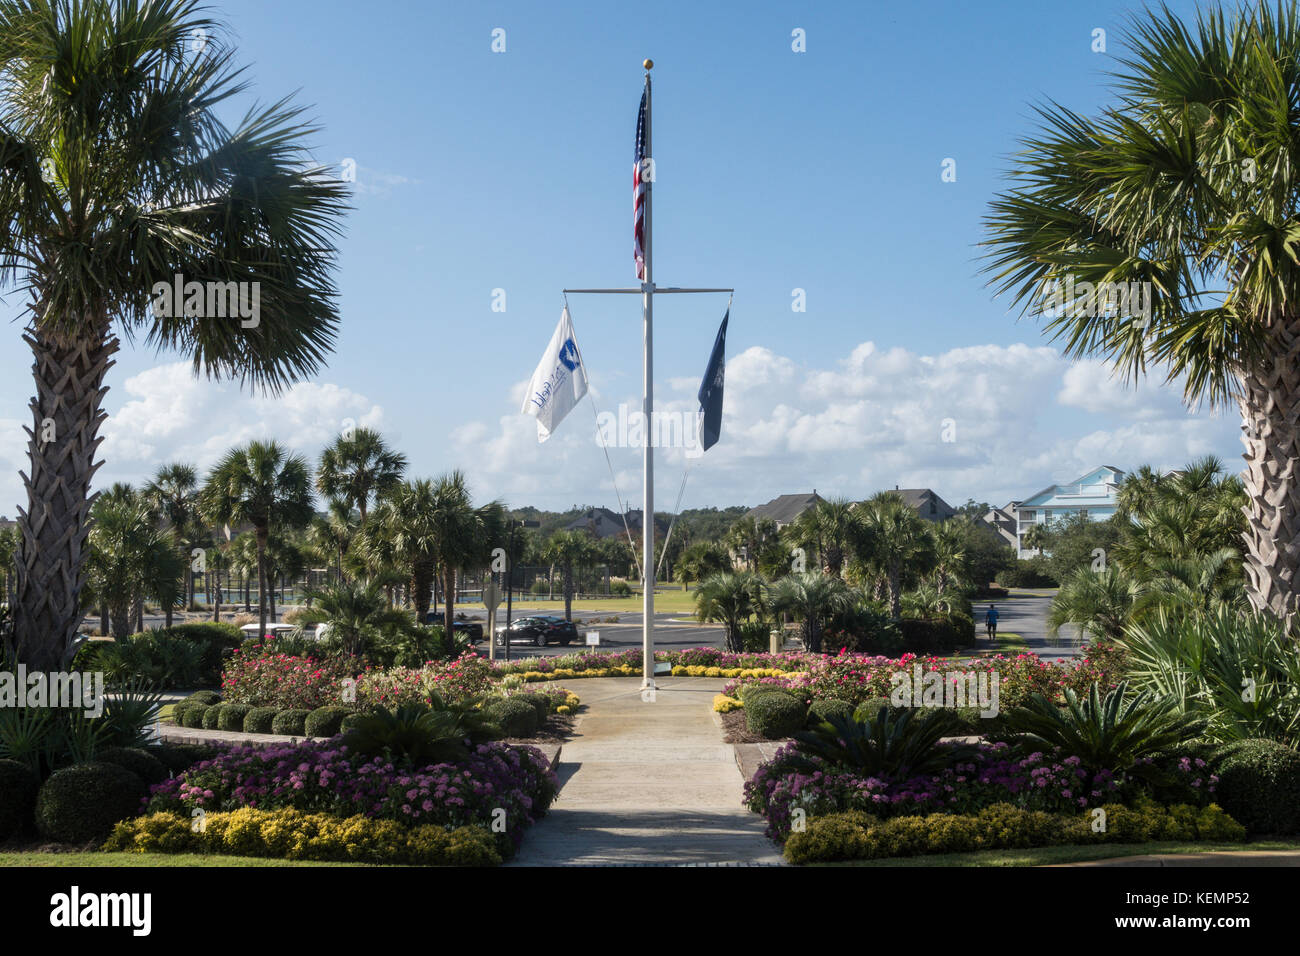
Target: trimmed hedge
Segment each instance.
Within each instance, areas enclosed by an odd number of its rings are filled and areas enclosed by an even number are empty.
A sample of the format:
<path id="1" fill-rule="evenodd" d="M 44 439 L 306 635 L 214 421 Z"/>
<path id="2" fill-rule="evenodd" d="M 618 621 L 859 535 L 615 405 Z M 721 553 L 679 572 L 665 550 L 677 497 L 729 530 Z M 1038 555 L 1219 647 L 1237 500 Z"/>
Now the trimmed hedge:
<path id="1" fill-rule="evenodd" d="M 810 727 L 833 717 L 850 718 L 854 717 L 854 709 L 851 703 L 836 699 L 819 699 L 813 701 L 808 710 L 807 722 Z"/>
<path id="2" fill-rule="evenodd" d="M 357 712 L 353 712 L 344 717 L 340 725 L 340 732 L 346 732 L 351 730 L 362 720 L 365 715 Z"/>
<path id="3" fill-rule="evenodd" d="M 210 690 L 201 690 L 189 695 L 177 704 L 198 703 L 208 706 L 211 706 L 221 702 L 221 697 L 218 692 Z"/>
<path id="4" fill-rule="evenodd" d="M 740 686 L 736 694 L 741 701 L 747 705 L 758 696 L 774 693 L 783 695 L 802 702 L 804 698 L 794 691 L 778 685 L 768 684 L 748 684 Z"/>
<path id="5" fill-rule="evenodd" d="M 352 711 L 344 707 L 332 705 L 326 705 L 311 711 L 305 721 L 304 727 L 306 735 L 312 737 L 332 737 L 339 733 L 342 722 Z"/>
<path id="6" fill-rule="evenodd" d="M 31 825 L 40 783 L 39 778 L 27 765 L 11 759 L 0 759 L 0 842 Z"/>
<path id="7" fill-rule="evenodd" d="M 243 731 L 247 733 L 264 734 L 271 734 L 273 721 L 278 712 L 275 707 L 254 707 L 247 712 L 244 719 Z"/>
<path id="8" fill-rule="evenodd" d="M 169 770 L 157 756 L 141 748 L 111 747 L 98 751 L 95 756 L 96 761 L 120 766 L 134 773 L 146 784 L 150 785 L 160 783 L 169 778 Z"/>
<path id="9" fill-rule="evenodd" d="M 304 709 L 288 709 L 277 712 L 272 721 L 272 734 L 300 737 L 305 736 L 305 722 L 311 712 Z"/>
<path id="10" fill-rule="evenodd" d="M 801 700 L 788 693 L 765 693 L 750 696 L 745 704 L 746 728 L 752 733 L 771 739 L 788 738 L 803 728 L 806 722 L 808 708 Z"/>
<path id="11" fill-rule="evenodd" d="M 205 709 L 202 713 L 202 729 L 213 730 L 218 729 L 218 724 L 223 710 L 230 705 L 224 704 L 216 704 Z"/>
<path id="12" fill-rule="evenodd" d="M 795 864 L 1049 846 L 1147 842 L 1153 840 L 1203 840 L 1215 842 L 1241 842 L 1247 831 L 1216 804 L 1200 809 L 1185 804 L 1166 808 L 1153 804 L 1130 807 L 1114 804 L 1103 806 L 1104 817 L 1097 817 L 1090 811 L 1077 816 L 1024 810 L 1003 802 L 971 815 L 941 814 L 897 817 L 884 821 L 859 810 L 809 818 L 805 830 L 792 833 L 785 845 L 785 856 Z"/>
<path id="13" fill-rule="evenodd" d="M 482 713 L 501 728 L 504 735 L 509 738 L 528 738 L 535 734 L 540 723 L 537 707 L 527 701 L 514 697 L 493 702 L 485 707 Z"/>
<path id="14" fill-rule="evenodd" d="M 111 831 L 116 823 L 137 814 L 148 791 L 144 782 L 134 773 L 118 765 L 109 763 L 88 763 L 75 765 L 57 771 L 49 777 L 39 791 L 35 807 L 35 820 L 38 831 L 45 837 L 59 842 L 79 844 L 91 841 L 102 841 Z"/>
<path id="15" fill-rule="evenodd" d="M 247 713 L 252 710 L 252 706 L 244 704 L 229 703 L 221 705 L 216 728 L 223 731 L 242 732 Z"/>
<path id="16" fill-rule="evenodd" d="M 196 833 L 189 817 L 164 811 L 117 824 L 102 848 L 107 851 L 179 853 L 213 853 L 284 859 L 434 866 L 490 866 L 502 863 L 493 835 L 486 827 L 469 825 L 449 831 L 435 825 L 407 827 L 395 821 L 356 816 L 343 818 L 288 809 L 269 811 L 244 808 L 235 811 L 207 813 Z"/>
<path id="17" fill-rule="evenodd" d="M 205 725 L 206 713 L 217 705 L 207 706 L 196 702 L 182 709 L 178 708 L 180 725 L 189 728 L 202 729 Z"/>
<path id="18" fill-rule="evenodd" d="M 1300 832 L 1300 753 L 1270 739 L 1249 739 L 1228 745 L 1221 751 L 1217 761 L 1218 782 L 1215 799 L 1250 832 L 1266 834 L 1292 834 Z"/>

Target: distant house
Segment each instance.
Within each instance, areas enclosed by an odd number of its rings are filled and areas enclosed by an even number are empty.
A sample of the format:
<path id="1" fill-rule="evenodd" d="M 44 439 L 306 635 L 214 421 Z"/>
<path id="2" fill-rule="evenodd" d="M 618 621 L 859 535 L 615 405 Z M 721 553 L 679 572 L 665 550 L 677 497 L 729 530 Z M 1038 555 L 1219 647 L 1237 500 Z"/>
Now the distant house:
<path id="1" fill-rule="evenodd" d="M 1081 513 L 1091 520 L 1099 521 L 1108 519 L 1115 513 L 1119 485 L 1126 473 L 1112 466 L 1098 466 L 1071 483 L 1051 485 L 1015 505 L 1017 554 L 1023 558 L 1031 556 L 1034 552 L 1023 545 L 1024 534 L 1034 525 L 1043 525 Z"/>
<path id="2" fill-rule="evenodd" d="M 572 530 L 587 531 L 597 538 L 602 539 L 626 535 L 629 530 L 634 535 L 639 535 L 642 525 L 642 511 L 638 509 L 628 511 L 625 516 L 604 507 L 598 507 L 587 510 L 565 526 L 564 530 Z M 662 519 L 656 519 L 656 533 L 666 532 L 667 526 Z M 623 522 L 626 516 L 626 530 Z"/>
<path id="3" fill-rule="evenodd" d="M 792 523 L 805 511 L 824 500 L 814 490 L 810 493 L 805 493 L 781 495 L 765 504 L 750 509 L 744 517 L 758 520 L 767 519 L 773 520 L 779 530 Z"/>
<path id="4" fill-rule="evenodd" d="M 1002 542 L 1013 548 L 1019 548 L 1017 532 L 1016 508 L 1020 502 L 1013 501 L 1000 508 L 992 508 L 982 516 L 983 522 L 994 531 Z"/>
<path id="5" fill-rule="evenodd" d="M 894 493 L 898 495 L 924 519 L 937 523 L 945 521 L 954 516 L 957 512 L 936 493 L 930 489 L 900 489 L 896 487 Z"/>

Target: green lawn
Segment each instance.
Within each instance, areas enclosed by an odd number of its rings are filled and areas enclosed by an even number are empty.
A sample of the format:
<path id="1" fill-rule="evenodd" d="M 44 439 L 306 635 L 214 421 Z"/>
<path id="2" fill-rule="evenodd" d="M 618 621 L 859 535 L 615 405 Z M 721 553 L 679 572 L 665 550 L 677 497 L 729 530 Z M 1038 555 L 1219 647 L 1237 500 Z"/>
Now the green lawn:
<path id="1" fill-rule="evenodd" d="M 1027 643 L 1021 635 L 1011 632 L 999 632 L 995 641 L 990 643 L 982 636 L 974 646 L 974 651 L 979 654 L 1015 654 L 1025 652 L 1029 649 Z"/>
<path id="2" fill-rule="evenodd" d="M 0 852 L 0 867 L 189 867 L 194 866 L 217 867 L 289 867 L 312 866 L 360 866 L 366 864 L 332 863 L 221 855 L 105 852 Z"/>
<path id="3" fill-rule="evenodd" d="M 1039 866 L 1153 854 L 1178 854 L 1233 851 L 1261 852 L 1287 850 L 1300 851 L 1300 841 L 1270 840 L 1241 844 L 1182 842 L 1150 842 L 1146 843 L 1048 847 L 1022 850 L 995 850 L 956 854 L 943 854 L 823 864 L 827 866 L 897 867 L 939 866 L 944 867 L 981 867 Z"/>
<path id="4" fill-rule="evenodd" d="M 599 612 L 603 614 L 640 613 L 643 607 L 640 593 L 628 598 L 612 597 L 576 600 L 572 602 L 573 611 L 587 613 Z M 655 612 L 693 613 L 695 605 L 695 590 L 687 592 L 677 589 L 655 590 Z M 513 606 L 513 614 L 517 616 L 540 612 L 564 611 L 564 600 L 520 600 L 517 596 Z M 456 606 L 482 609 L 481 603 Z"/>

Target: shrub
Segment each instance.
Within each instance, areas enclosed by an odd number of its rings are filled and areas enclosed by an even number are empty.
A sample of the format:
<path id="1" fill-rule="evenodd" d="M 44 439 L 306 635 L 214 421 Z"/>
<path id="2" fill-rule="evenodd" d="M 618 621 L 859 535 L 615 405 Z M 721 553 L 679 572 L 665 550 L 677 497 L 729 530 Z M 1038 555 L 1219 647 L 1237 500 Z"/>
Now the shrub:
<path id="1" fill-rule="evenodd" d="M 363 714 L 355 712 L 351 712 L 341 720 L 340 729 L 341 732 L 347 732 L 356 728 L 364 716 Z"/>
<path id="2" fill-rule="evenodd" d="M 1289 834 L 1300 832 L 1300 753 L 1268 739 L 1250 739 L 1227 745 L 1217 761 L 1218 782 L 1215 798 L 1228 814 L 1252 833 Z"/>
<path id="3" fill-rule="evenodd" d="M 539 726 L 549 717 L 552 711 L 552 704 L 550 699 L 546 695 L 537 693 L 526 693 L 514 695 L 515 699 L 519 699 L 529 703 L 536 709 L 538 718 Z"/>
<path id="4" fill-rule="evenodd" d="M 1021 559 L 1016 562 L 1012 567 L 999 571 L 996 576 L 996 584 L 1004 588 L 1049 588 L 1058 586 L 1059 582 L 1051 576 L 1042 568 L 1040 563 Z"/>
<path id="5" fill-rule="evenodd" d="M 257 644 L 250 650 L 238 649 L 226 664 L 222 677 L 222 687 L 226 701 L 251 705 L 310 710 L 339 701 L 344 679 L 352 678 L 363 669 L 359 659 L 342 655 L 323 660 L 270 651 L 271 645 Z"/>
<path id="6" fill-rule="evenodd" d="M 213 758 L 218 753 L 217 749 L 209 746 L 196 744 L 153 744 L 147 750 L 160 761 L 169 773 L 180 774 L 196 763 Z"/>
<path id="7" fill-rule="evenodd" d="M 136 774 L 147 785 L 157 784 L 169 778 L 169 770 L 157 756 L 143 749 L 137 748 L 111 747 L 97 751 L 95 761 L 118 765 Z"/>
<path id="8" fill-rule="evenodd" d="M 274 707 L 254 707 L 247 712 L 244 718 L 243 730 L 245 733 L 264 734 L 272 733 L 273 721 L 278 712 Z"/>
<path id="9" fill-rule="evenodd" d="M 528 738 L 535 734 L 540 723 L 537 708 L 518 697 L 512 697 L 490 703 L 484 709 L 484 715 L 491 721 L 500 727 L 504 735 L 509 738 Z"/>
<path id="10" fill-rule="evenodd" d="M 200 690 L 188 696 L 178 703 L 177 706 L 189 703 L 199 703 L 207 706 L 211 706 L 221 702 L 221 697 L 217 692 L 210 690 Z"/>
<path id="11" fill-rule="evenodd" d="M 118 765 L 106 763 L 88 763 L 76 765 L 54 772 L 40 789 L 35 806 L 35 822 L 40 833 L 47 838 L 60 842 L 77 844 L 105 839 L 116 823 L 137 813 L 147 793 L 144 783 L 136 774 Z"/>
<path id="12" fill-rule="evenodd" d="M 897 622 L 902 634 L 903 646 L 908 652 L 916 653 L 925 652 L 944 652 L 970 644 L 974 634 L 973 628 L 965 620 L 955 615 L 950 617 L 931 620 L 916 618 L 904 618 Z"/>
<path id="13" fill-rule="evenodd" d="M 272 734 L 300 737 L 305 736 L 305 722 L 311 711 L 303 709 L 285 709 L 276 713 L 272 721 Z"/>
<path id="14" fill-rule="evenodd" d="M 268 811 L 246 808 L 208 814 L 201 832 L 195 832 L 188 816 L 173 812 L 160 812 L 118 824 L 102 848 L 109 851 L 180 853 L 220 853 L 285 859 L 432 866 L 487 866 L 500 864 L 502 857 L 492 833 L 485 826 L 465 825 L 449 830 L 435 824 L 406 827 L 393 821 L 357 816 L 341 818 L 321 813 L 311 814 L 292 809 Z"/>
<path id="15" fill-rule="evenodd" d="M 253 709 L 250 705 L 233 703 L 221 704 L 217 720 L 217 729 L 224 731 L 242 732 L 247 714 Z"/>
<path id="16" fill-rule="evenodd" d="M 339 733 L 343 719 L 351 713 L 349 709 L 338 706 L 327 705 L 311 711 L 304 724 L 305 735 L 312 737 L 332 737 Z"/>
<path id="17" fill-rule="evenodd" d="M 209 707 L 204 710 L 202 714 L 202 728 L 209 730 L 217 730 L 222 711 L 229 705 L 225 704 L 218 704 Z"/>
<path id="18" fill-rule="evenodd" d="M 31 824 L 40 782 L 35 773 L 26 765 L 14 760 L 0 759 L 0 842 Z"/>
<path id="19" fill-rule="evenodd" d="M 745 703 L 746 729 L 768 739 L 788 738 L 804 727 L 807 715 L 807 707 L 802 701 L 787 693 L 779 692 L 770 692 L 751 696 Z"/>
<path id="20" fill-rule="evenodd" d="M 831 717 L 838 717 L 849 719 L 853 718 L 854 708 L 849 702 L 835 699 L 813 700 L 809 708 L 808 719 L 809 725 L 822 722 Z"/>
<path id="21" fill-rule="evenodd" d="M 180 717 L 181 725 L 188 728 L 203 728 L 205 724 L 206 713 L 217 705 L 210 706 L 194 703 L 180 711 Z"/>
<path id="22" fill-rule="evenodd" d="M 610 584 L 610 596 L 629 597 L 633 594 L 631 585 L 625 580 L 613 580 Z"/>
<path id="23" fill-rule="evenodd" d="M 803 701 L 802 697 L 797 693 L 787 688 L 777 684 L 761 683 L 742 684 L 738 692 L 739 699 L 747 705 L 759 696 L 774 693 L 783 695 L 795 700 Z"/>

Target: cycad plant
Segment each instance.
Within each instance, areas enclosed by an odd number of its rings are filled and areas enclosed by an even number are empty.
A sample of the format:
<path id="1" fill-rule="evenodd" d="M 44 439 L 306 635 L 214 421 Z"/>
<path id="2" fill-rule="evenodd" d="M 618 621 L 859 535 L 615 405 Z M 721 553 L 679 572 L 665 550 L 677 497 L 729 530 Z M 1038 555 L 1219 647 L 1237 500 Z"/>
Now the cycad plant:
<path id="1" fill-rule="evenodd" d="M 853 593 L 841 578 L 816 572 L 806 572 L 781 578 L 771 586 L 768 593 L 768 604 L 774 611 L 791 613 L 801 620 L 804 646 L 815 654 L 821 650 L 823 631 L 827 622 L 837 615 L 845 612 L 853 606 Z"/>
<path id="2" fill-rule="evenodd" d="M 954 735 L 959 727 L 955 712 L 948 709 L 907 709 L 892 713 L 889 707 L 881 707 L 875 715 L 865 715 L 862 720 L 844 716 L 830 716 L 810 729 L 795 734 L 796 752 L 789 760 L 792 767 L 812 773 L 824 770 L 818 761 L 868 776 L 887 776 L 897 779 L 936 773 L 969 755 L 974 749 L 964 744 L 940 744 L 941 738 Z"/>
<path id="3" fill-rule="evenodd" d="M 476 701 L 467 701 L 454 709 L 434 693 L 429 704 L 404 704 L 391 711 L 381 706 L 359 718 L 345 736 L 343 742 L 351 752 L 368 757 L 384 757 L 411 767 L 461 760 L 469 753 L 470 746 L 485 742 L 498 735 L 495 726 L 475 707 Z"/>
<path id="4" fill-rule="evenodd" d="M 1056 749 L 1066 756 L 1076 757 L 1087 771 L 1131 772 L 1142 775 L 1145 765 L 1138 762 L 1188 739 L 1199 729 L 1200 723 L 1188 715 L 1179 713 L 1172 700 L 1143 692 L 1130 696 L 1128 683 L 1121 682 L 1102 697 L 1098 683 L 1093 682 L 1086 698 L 1080 698 L 1073 689 L 1065 688 L 1063 707 L 1039 694 L 1031 696 L 1022 707 L 1014 709 L 1004 715 L 1004 728 L 1017 736 L 1021 747 L 1027 749 Z"/>
<path id="5" fill-rule="evenodd" d="M 1300 94 L 1300 11 L 1294 3 L 1251 2 L 1239 6 L 1203 5 L 1189 24 L 1165 7 L 1139 13 L 1125 36 L 1127 52 L 1116 60 L 1114 103 L 1087 117 L 1055 104 L 1039 108 L 1040 131 L 1027 139 L 1012 171 L 1013 183 L 993 204 L 987 221 L 993 283 L 1030 314 L 1042 317 L 1068 357 L 1101 357 L 1132 382 L 1152 367 L 1182 385 L 1188 404 L 1239 405 L 1247 450 L 1244 555 L 1250 603 L 1290 619 L 1300 603 L 1300 473 L 1292 466 L 1300 453 L 1300 362 L 1300 243 L 1294 215 L 1300 198 L 1300 143 L 1296 107 Z"/>
<path id="6" fill-rule="evenodd" d="M 230 128 L 219 116 L 239 116 L 233 99 L 246 91 L 226 30 L 198 0 L 0 0 L 0 280 L 29 305 L 22 337 L 33 353 L 34 394 L 16 577 L 14 647 L 22 660 L 39 670 L 57 670 L 68 656 L 81 615 L 92 489 L 108 370 L 122 338 L 180 351 L 200 373 L 276 390 L 320 368 L 336 336 L 337 316 L 332 271 L 347 189 L 337 175 L 313 163 L 303 143 L 315 130 L 287 100 L 250 110 Z M 179 283 L 198 283 L 202 293 L 169 304 L 158 290 Z"/>
<path id="7" fill-rule="evenodd" d="M 765 609 L 763 581 L 759 575 L 749 571 L 729 572 L 711 575 L 700 584 L 695 597 L 697 620 L 723 624 L 727 650 L 734 653 L 744 650 L 742 626 L 755 616 L 762 617 Z"/>

